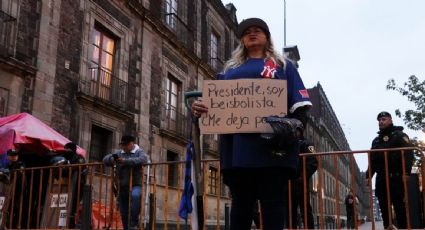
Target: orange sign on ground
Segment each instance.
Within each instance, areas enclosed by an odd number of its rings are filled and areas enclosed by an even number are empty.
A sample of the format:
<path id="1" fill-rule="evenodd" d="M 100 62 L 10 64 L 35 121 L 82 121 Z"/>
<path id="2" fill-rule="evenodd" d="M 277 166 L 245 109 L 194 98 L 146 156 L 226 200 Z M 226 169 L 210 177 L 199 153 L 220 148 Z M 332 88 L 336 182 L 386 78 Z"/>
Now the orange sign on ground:
<path id="1" fill-rule="evenodd" d="M 203 90 L 203 101 L 209 109 L 208 113 L 202 115 L 199 121 L 200 129 L 202 134 L 246 133 L 263 133 L 272 132 L 271 127 L 264 120 L 265 117 L 273 115 L 282 116 L 287 115 L 287 81 L 275 79 L 241 79 L 237 80 L 210 80 L 204 81 Z"/>

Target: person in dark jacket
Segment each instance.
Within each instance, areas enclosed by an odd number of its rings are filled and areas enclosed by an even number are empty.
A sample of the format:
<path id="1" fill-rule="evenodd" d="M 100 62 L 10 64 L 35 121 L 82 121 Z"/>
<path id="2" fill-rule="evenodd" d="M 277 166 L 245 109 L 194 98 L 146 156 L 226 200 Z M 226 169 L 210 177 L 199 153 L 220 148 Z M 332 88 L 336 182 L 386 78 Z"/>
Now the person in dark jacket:
<path id="1" fill-rule="evenodd" d="M 345 196 L 345 201 L 347 220 L 347 228 L 354 229 L 355 227 L 355 220 L 356 212 L 355 214 L 356 208 L 357 203 L 358 205 L 358 201 L 357 197 L 354 196 L 352 191 L 350 190 L 346 197 Z"/>
<path id="2" fill-rule="evenodd" d="M 318 166 L 318 162 L 315 156 L 307 156 L 305 160 L 305 169 L 304 167 L 303 158 L 299 159 L 297 173 L 295 178 L 291 180 L 292 185 L 291 189 L 292 205 L 291 204 L 292 212 L 292 227 L 295 228 L 297 227 L 297 211 L 299 207 L 301 216 L 302 220 L 302 224 L 305 225 L 306 221 L 308 226 L 304 226 L 304 230 L 305 229 L 314 229 L 314 219 L 312 209 L 310 202 L 310 190 L 309 181 L 312 176 L 316 171 Z M 305 139 L 301 130 L 298 130 L 300 153 L 315 153 L 314 147 L 312 143 Z M 306 196 L 306 205 L 304 205 L 304 193 Z M 306 181 L 306 189 L 304 189 L 304 178 Z M 305 206 L 308 209 L 304 210 Z M 305 210 L 307 215 L 305 217 Z"/>
<path id="3" fill-rule="evenodd" d="M 385 228 L 390 227 L 390 219 L 392 219 L 392 208 L 387 205 L 387 192 L 386 175 L 389 179 L 390 204 L 394 207 L 396 218 L 396 227 L 403 229 L 407 228 L 406 219 L 405 204 L 404 200 L 405 196 L 404 189 L 403 178 L 407 179 L 411 172 L 414 157 L 412 151 L 383 151 L 381 152 L 372 152 L 370 159 L 371 164 L 366 173 L 367 180 L 373 176 L 376 172 L 376 183 L 375 195 L 377 196 L 379 203 Z M 377 119 L 379 123 L 379 129 L 378 136 L 372 141 L 372 149 L 386 149 L 406 147 L 412 147 L 409 137 L 403 132 L 403 127 L 393 125 L 391 114 L 387 112 L 382 112 L 378 114 Z M 388 167 L 388 171 L 385 170 L 385 154 L 387 157 Z M 403 169 L 403 157 L 405 165 Z M 369 169 L 371 175 L 369 176 Z"/>
<path id="4" fill-rule="evenodd" d="M 72 185 L 71 189 L 72 197 L 70 213 L 69 222 L 69 228 L 75 228 L 76 224 L 75 221 L 75 217 L 78 203 L 82 200 L 83 192 L 83 187 L 86 182 L 87 168 L 71 167 L 71 173 L 72 171 L 71 177 Z M 85 158 L 77 153 L 77 146 L 74 142 L 70 142 L 64 145 L 65 154 L 63 154 L 69 164 L 85 164 Z"/>
<path id="5" fill-rule="evenodd" d="M 77 146 L 75 143 L 71 142 L 68 143 L 64 145 L 65 154 L 63 155 L 69 162 L 69 164 L 84 164 L 85 162 L 85 158 L 77 153 Z"/>
<path id="6" fill-rule="evenodd" d="M 104 157 L 103 161 L 106 166 L 112 166 L 116 165 L 117 169 L 117 176 L 119 179 L 119 186 L 118 199 L 122 222 L 125 229 L 138 229 L 139 223 L 140 204 L 141 194 L 141 181 L 143 174 L 142 165 L 148 163 L 148 156 L 135 142 L 135 137 L 130 135 L 123 135 L 120 144 L 121 149 L 113 154 L 109 154 Z M 130 223 L 128 223 L 128 215 L 130 211 Z M 131 199 L 129 195 L 131 191 Z M 132 207 L 128 207 L 130 203 Z M 129 181 L 131 177 L 132 181 Z"/>
<path id="7" fill-rule="evenodd" d="M 22 207 L 22 213 L 26 213 L 28 209 L 28 206 L 24 199 L 27 197 L 27 190 L 26 190 L 24 173 L 23 169 L 25 169 L 25 165 L 19 158 L 19 150 L 9 149 L 7 152 L 7 173 L 11 175 L 8 183 L 11 183 L 12 188 L 11 188 L 14 193 L 12 196 L 14 196 L 13 201 L 13 208 L 11 203 L 8 211 L 12 214 L 12 222 L 6 224 L 6 227 L 15 228 L 19 228 L 26 227 L 27 223 L 26 219 L 21 217 L 21 220 L 19 220 L 19 215 L 20 207 Z M 5 221 L 9 221 L 8 217 Z"/>
<path id="8" fill-rule="evenodd" d="M 255 203 L 259 200 L 261 209 L 263 229 L 280 230 L 284 228 L 287 215 L 286 213 L 287 205 L 288 180 L 295 174 L 298 163 L 299 148 L 297 140 L 283 138 L 279 140 L 286 148 L 282 153 L 262 137 L 261 133 L 236 133 L 220 135 L 219 141 L 220 163 L 224 183 L 229 187 L 232 198 L 232 204 L 230 218 L 230 230 L 247 230 L 251 228 Z M 291 61 L 281 58 L 275 50 L 267 24 L 260 18 L 249 18 L 242 21 L 238 26 L 238 33 L 239 45 L 233 52 L 231 57 L 226 63 L 222 73 L 217 76 L 218 80 L 261 79 L 275 79 L 287 82 L 287 107 L 288 115 L 295 119 L 302 120 L 305 113 L 312 105 L 307 91 L 295 66 Z M 199 99 L 192 104 L 192 113 L 196 118 L 208 112 L 208 106 Z"/>

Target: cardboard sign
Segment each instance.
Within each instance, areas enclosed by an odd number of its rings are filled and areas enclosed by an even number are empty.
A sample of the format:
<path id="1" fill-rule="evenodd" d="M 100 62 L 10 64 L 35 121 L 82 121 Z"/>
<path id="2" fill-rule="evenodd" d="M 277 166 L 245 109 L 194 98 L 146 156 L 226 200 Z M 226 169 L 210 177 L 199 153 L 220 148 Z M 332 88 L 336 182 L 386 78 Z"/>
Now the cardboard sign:
<path id="1" fill-rule="evenodd" d="M 70 207 L 72 199 L 72 193 L 66 193 L 63 191 L 71 191 L 68 184 L 68 179 L 58 180 L 54 179 L 49 181 L 48 188 L 51 188 L 46 195 L 46 198 L 43 206 L 43 210 L 41 210 L 42 216 L 40 226 L 41 229 L 57 229 L 66 226 L 67 221 L 66 218 L 67 214 L 67 209 Z"/>
<path id="2" fill-rule="evenodd" d="M 287 114 L 287 81 L 275 79 L 239 79 L 237 80 L 210 80 L 204 81 L 202 102 L 208 107 L 208 113 L 204 113 L 199 120 L 200 130 L 202 134 L 248 133 L 268 133 L 272 132 L 270 125 L 265 122 L 264 118 L 272 115 L 283 116 Z"/>
<path id="3" fill-rule="evenodd" d="M 5 203 L 5 198 L 6 197 L 2 196 L 0 198 L 0 211 L 2 211 Z"/>
<path id="4" fill-rule="evenodd" d="M 68 194 L 66 193 L 63 193 L 59 194 L 51 194 L 51 203 L 50 207 L 52 208 L 57 207 L 67 207 L 68 198 Z"/>
<path id="5" fill-rule="evenodd" d="M 59 214 L 58 227 L 65 227 L 66 225 L 67 214 L 67 210 L 60 210 Z"/>

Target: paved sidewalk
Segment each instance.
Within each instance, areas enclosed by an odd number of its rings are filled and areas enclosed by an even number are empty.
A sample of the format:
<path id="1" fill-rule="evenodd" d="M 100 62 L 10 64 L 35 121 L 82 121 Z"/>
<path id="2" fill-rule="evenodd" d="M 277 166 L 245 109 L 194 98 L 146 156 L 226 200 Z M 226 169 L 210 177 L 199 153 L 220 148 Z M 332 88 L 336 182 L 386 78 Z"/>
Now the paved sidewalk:
<path id="1" fill-rule="evenodd" d="M 365 222 L 365 223 L 359 226 L 358 227 L 359 230 L 371 230 L 372 228 L 372 222 Z M 381 221 L 375 221 L 375 230 L 382 230 L 384 229 L 383 224 L 383 222 Z"/>

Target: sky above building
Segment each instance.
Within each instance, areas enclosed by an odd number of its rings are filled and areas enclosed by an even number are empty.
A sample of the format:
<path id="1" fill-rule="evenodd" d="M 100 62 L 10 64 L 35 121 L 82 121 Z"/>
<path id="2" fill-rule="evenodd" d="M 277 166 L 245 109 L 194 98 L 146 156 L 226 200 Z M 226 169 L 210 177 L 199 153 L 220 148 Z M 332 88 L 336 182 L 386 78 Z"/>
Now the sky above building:
<path id="1" fill-rule="evenodd" d="M 387 111 L 392 114 L 395 125 L 405 125 L 402 119 L 395 116 L 394 112 L 398 107 L 403 111 L 407 109 L 415 109 L 414 105 L 396 92 L 386 90 L 387 81 L 392 78 L 400 85 L 407 81 L 409 76 L 415 75 L 422 81 L 425 77 L 425 16 L 423 12 L 425 8 L 425 1 L 421 0 L 398 1 L 394 0 L 286 0 L 286 46 L 297 45 L 300 53 L 299 71 L 307 88 L 315 87 L 320 82 L 337 116 L 352 150 L 365 150 L 370 149 L 371 143 L 378 130 L 376 115 L 381 111 Z M 280 52 L 284 46 L 284 11 L 285 5 L 283 0 L 266 0 L 258 1 L 236 0 L 222 0 L 223 4 L 233 3 L 237 10 L 238 21 L 251 17 L 259 17 L 266 21 L 269 26 L 276 49 Z M 423 132 L 410 130 L 405 127 L 408 136 L 425 140 L 425 136 Z M 364 171 L 367 167 L 367 156 L 363 155 L 356 157 L 360 169 Z"/>

